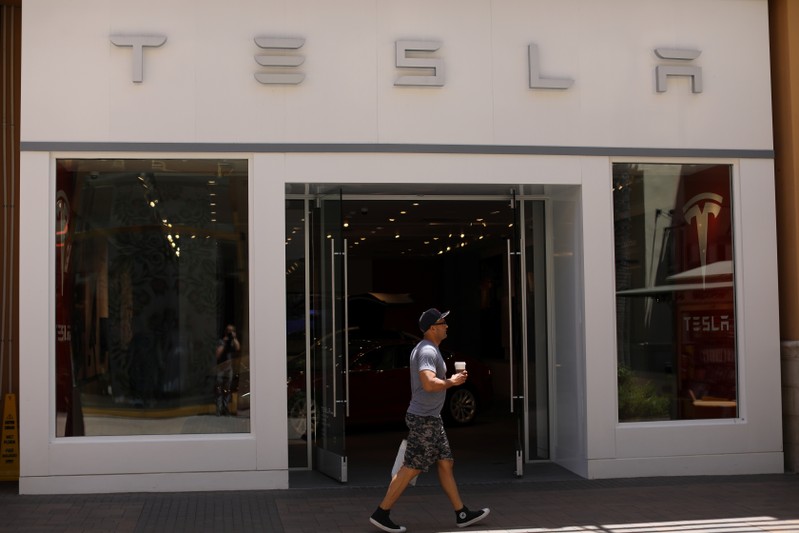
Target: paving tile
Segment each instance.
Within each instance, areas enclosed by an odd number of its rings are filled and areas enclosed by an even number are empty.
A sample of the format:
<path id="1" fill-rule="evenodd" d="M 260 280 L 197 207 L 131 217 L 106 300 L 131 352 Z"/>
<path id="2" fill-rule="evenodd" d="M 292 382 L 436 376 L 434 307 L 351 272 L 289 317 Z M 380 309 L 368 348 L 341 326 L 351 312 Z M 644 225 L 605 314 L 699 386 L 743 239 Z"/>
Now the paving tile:
<path id="1" fill-rule="evenodd" d="M 475 533 L 580 533 L 584 532 L 629 533 L 633 524 L 643 533 L 656 533 L 676 527 L 678 531 L 799 531 L 799 475 L 786 474 L 761 476 L 700 477 L 473 484 L 460 486 L 463 499 L 472 508 L 488 506 L 493 510 L 486 520 L 468 531 Z M 299 533 L 310 532 L 349 533 L 377 530 L 368 524 L 368 518 L 384 494 L 385 487 L 350 487 L 209 493 L 154 493 L 90 495 L 18 496 L 15 484 L 0 483 L 0 529 L 22 533 L 111 532 L 128 533 L 254 531 Z M 395 507 L 391 516 L 414 533 L 439 533 L 457 531 L 450 504 L 439 488 L 433 484 L 407 490 Z"/>

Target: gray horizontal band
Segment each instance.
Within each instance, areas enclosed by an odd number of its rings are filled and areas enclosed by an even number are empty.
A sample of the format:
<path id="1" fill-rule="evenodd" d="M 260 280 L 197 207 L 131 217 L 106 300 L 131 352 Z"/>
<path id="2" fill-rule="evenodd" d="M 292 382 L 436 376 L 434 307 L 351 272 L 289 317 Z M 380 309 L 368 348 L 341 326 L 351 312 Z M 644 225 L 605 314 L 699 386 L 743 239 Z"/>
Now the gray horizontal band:
<path id="1" fill-rule="evenodd" d="M 704 148 L 700 149 L 680 148 L 538 146 L 518 145 L 411 144 L 277 143 L 169 143 L 147 142 L 56 142 L 21 142 L 21 151 L 154 152 L 187 152 L 210 153 L 216 152 L 289 153 L 393 153 L 458 154 L 525 155 L 639 157 L 739 158 L 774 159 L 774 150 L 740 149 L 720 149 Z"/>

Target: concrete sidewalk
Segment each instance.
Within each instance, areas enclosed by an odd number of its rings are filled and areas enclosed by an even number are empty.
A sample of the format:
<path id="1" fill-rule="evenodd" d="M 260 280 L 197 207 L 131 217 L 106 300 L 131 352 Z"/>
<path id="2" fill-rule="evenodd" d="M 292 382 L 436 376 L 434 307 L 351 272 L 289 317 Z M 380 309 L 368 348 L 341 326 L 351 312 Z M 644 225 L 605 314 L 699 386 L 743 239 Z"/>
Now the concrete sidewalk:
<path id="1" fill-rule="evenodd" d="M 491 515 L 482 522 L 462 531 L 455 526 L 454 514 L 441 490 L 433 484 L 409 488 L 392 511 L 394 521 L 407 527 L 410 533 L 464 531 L 502 533 L 534 532 L 539 533 L 602 532 L 606 533 L 703 532 L 799 532 L 799 474 L 776 475 L 621 479 L 461 484 L 462 499 L 472 508 L 491 507 Z M 272 491 L 116 494 L 95 495 L 19 496 L 16 483 L 0 483 L 0 532 L 209 532 L 258 531 L 274 533 L 363 532 L 377 531 L 367 520 L 383 495 L 385 487 L 336 487 Z"/>

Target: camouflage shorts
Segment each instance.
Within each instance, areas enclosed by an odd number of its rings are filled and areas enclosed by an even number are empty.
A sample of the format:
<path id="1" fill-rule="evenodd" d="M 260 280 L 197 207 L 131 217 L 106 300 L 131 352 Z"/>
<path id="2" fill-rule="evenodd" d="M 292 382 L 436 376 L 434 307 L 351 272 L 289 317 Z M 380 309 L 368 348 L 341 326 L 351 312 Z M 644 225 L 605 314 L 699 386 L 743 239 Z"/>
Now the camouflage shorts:
<path id="1" fill-rule="evenodd" d="M 406 467 L 426 472 L 436 461 L 444 459 L 452 460 L 454 459 L 441 417 L 432 417 L 420 416 L 407 413 L 405 421 L 409 429 L 406 452 L 404 458 L 404 463 Z"/>

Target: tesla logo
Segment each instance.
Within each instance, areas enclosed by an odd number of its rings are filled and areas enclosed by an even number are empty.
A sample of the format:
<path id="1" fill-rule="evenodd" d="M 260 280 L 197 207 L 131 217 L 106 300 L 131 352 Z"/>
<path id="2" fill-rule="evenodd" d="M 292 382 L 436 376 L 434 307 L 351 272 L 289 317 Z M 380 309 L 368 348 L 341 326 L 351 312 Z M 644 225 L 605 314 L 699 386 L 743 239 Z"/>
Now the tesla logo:
<path id="1" fill-rule="evenodd" d="M 684 331 L 688 332 L 727 332 L 731 331 L 732 322 L 730 315 L 696 315 L 692 316 L 683 316 Z"/>
<path id="2" fill-rule="evenodd" d="M 690 224 L 692 220 L 696 220 L 697 233 L 699 244 L 700 261 L 702 267 L 706 266 L 707 254 L 708 222 L 711 213 L 716 219 L 720 215 L 723 198 L 721 195 L 706 192 L 697 195 L 690 199 L 683 208 L 683 213 L 686 221 Z"/>
<path id="3" fill-rule="evenodd" d="M 264 35 L 254 37 L 255 44 L 266 53 L 254 54 L 255 62 L 267 71 L 254 73 L 255 78 L 259 83 L 267 85 L 298 85 L 304 82 L 306 75 L 296 70 L 305 63 L 305 56 L 298 51 L 305 46 L 306 40 L 302 37 L 281 37 Z M 395 67 L 404 71 L 411 71 L 395 78 L 394 86 L 424 86 L 443 87 L 445 83 L 445 58 L 432 55 L 443 46 L 443 42 L 436 40 L 395 40 Z M 690 62 L 701 56 L 701 50 L 691 49 L 658 47 L 653 50 L 657 57 L 670 63 L 655 66 L 657 93 L 667 92 L 667 77 L 686 77 L 691 79 L 693 93 L 702 93 L 702 68 Z M 167 36 L 162 34 L 110 34 L 111 43 L 119 47 L 130 47 L 132 51 L 132 82 L 142 84 L 145 48 L 159 48 L 167 42 Z M 575 79 L 546 77 L 542 75 L 539 48 L 535 42 L 527 45 L 528 85 L 530 89 L 548 89 L 563 90 L 571 88 L 575 84 Z M 478 74 L 480 80 L 486 75 Z"/>

